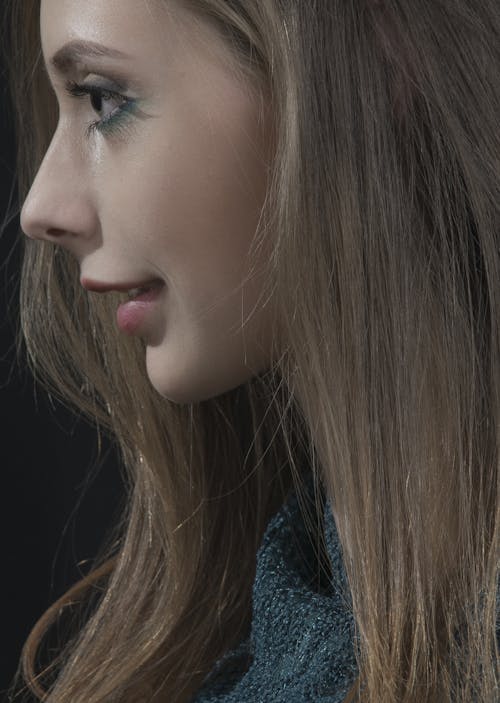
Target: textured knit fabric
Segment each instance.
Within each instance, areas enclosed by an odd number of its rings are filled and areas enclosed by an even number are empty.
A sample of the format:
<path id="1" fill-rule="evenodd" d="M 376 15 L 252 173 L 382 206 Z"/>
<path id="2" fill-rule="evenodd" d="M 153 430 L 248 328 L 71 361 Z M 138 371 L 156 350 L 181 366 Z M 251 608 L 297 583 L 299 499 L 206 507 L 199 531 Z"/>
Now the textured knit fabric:
<path id="1" fill-rule="evenodd" d="M 358 674 L 353 650 L 354 624 L 338 537 L 330 508 L 324 510 L 324 534 L 332 571 L 322 583 L 318 576 L 318 559 L 305 525 L 296 495 L 292 493 L 282 508 L 269 523 L 257 555 L 256 577 L 254 582 L 252 624 L 249 637 L 217 663 L 192 703 L 341 703 Z"/>
<path id="2" fill-rule="evenodd" d="M 358 674 L 353 650 L 354 628 L 350 597 L 337 533 L 331 509 L 326 503 L 323 526 L 326 548 L 332 569 L 326 580 L 318 581 L 318 559 L 305 525 L 296 495 L 292 493 L 282 508 L 270 521 L 257 554 L 257 565 L 253 591 L 252 623 L 249 637 L 218 661 L 191 703 L 341 703 Z M 313 501 L 312 481 L 306 490 L 309 501 Z M 500 615 L 497 620 L 497 641 L 500 648 Z M 500 611 L 500 584 L 497 593 L 497 604 Z"/>

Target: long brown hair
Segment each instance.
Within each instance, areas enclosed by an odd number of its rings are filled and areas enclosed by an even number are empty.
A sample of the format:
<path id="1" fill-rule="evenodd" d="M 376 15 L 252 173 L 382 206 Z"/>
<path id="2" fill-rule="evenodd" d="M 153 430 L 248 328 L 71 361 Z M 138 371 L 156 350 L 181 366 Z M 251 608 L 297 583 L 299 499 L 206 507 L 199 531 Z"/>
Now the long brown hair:
<path id="1" fill-rule="evenodd" d="M 276 301 L 275 352 L 270 370 L 219 398 L 180 407 L 158 396 L 147 381 L 140 342 L 120 340 L 110 319 L 116 303 L 81 291 L 75 261 L 46 243 L 26 242 L 21 285 L 22 345 L 36 377 L 114 437 L 123 457 L 130 499 L 122 521 L 91 573 L 43 616 L 26 642 L 21 661 L 28 686 L 51 703 L 129 702 L 156 692 L 166 701 L 188 701 L 218 657 L 239 640 L 248 626 L 256 550 L 268 519 L 306 469 L 323 482 L 334 511 L 352 597 L 360 678 L 352 690 L 363 703 L 495 703 L 498 693 L 497 596 L 499 561 L 500 331 L 500 9 L 497 0 L 309 0 L 190 0 L 182 5 L 222 34 L 236 66 L 273 101 L 277 139 L 272 174 L 254 249 L 272 241 L 265 295 Z M 8 52 L 18 126 L 20 196 L 24 198 L 56 126 L 57 112 L 42 69 L 36 0 L 10 0 L 7 16 L 13 41 Z M 44 636 L 73 609 L 79 612 L 64 628 L 68 641 L 43 674 L 36 674 L 36 653 Z"/>

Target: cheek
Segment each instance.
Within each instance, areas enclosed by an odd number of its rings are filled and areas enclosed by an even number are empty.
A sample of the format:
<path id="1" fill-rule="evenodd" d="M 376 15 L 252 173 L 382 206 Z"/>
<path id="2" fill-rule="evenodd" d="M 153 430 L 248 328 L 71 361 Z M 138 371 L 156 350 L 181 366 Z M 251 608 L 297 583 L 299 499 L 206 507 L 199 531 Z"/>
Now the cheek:
<path id="1" fill-rule="evenodd" d="M 159 120 L 143 139 L 128 150 L 127 166 L 116 170 L 123 175 L 113 183 L 109 206 L 121 211 L 118 222 L 106 231 L 121 240 L 115 243 L 140 267 L 154 264 L 167 282 L 168 290 L 165 307 L 159 311 L 156 328 L 147 342 L 146 360 L 149 378 L 160 394 L 178 402 L 189 402 L 215 396 L 240 384 L 267 366 L 270 360 L 271 312 L 269 307 L 254 310 L 261 294 L 263 279 L 250 266 L 262 267 L 266 253 L 263 248 L 260 260 L 250 260 L 249 252 L 259 220 L 267 186 L 267 172 L 256 128 L 256 115 L 249 111 L 234 117 L 234 121 L 202 118 L 192 111 L 181 115 L 177 112 L 168 124 Z"/>
<path id="2" fill-rule="evenodd" d="M 127 204 L 128 213 L 126 229 L 134 239 L 140 237 L 145 254 L 161 267 L 170 283 L 184 292 L 207 288 L 215 294 L 227 294 L 228 288 L 239 284 L 248 272 L 249 262 L 248 253 L 259 219 L 266 189 L 266 172 L 257 145 L 257 138 L 254 114 L 235 116 L 235 123 L 211 121 L 212 130 L 207 130 L 206 123 L 183 114 L 167 125 L 159 119 L 131 160 L 132 167 L 124 173 L 134 175 L 131 181 L 128 174 L 117 186 L 116 200 Z"/>

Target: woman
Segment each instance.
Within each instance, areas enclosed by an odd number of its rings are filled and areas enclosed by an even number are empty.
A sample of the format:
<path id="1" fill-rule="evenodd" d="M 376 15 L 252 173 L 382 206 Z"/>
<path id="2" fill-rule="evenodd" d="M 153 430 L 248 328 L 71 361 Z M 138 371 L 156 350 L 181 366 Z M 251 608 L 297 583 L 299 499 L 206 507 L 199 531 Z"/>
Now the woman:
<path id="1" fill-rule="evenodd" d="M 38 378 L 117 439 L 127 474 L 130 500 L 122 521 L 91 573 L 48 611 L 31 633 L 23 653 L 24 676 L 33 692 L 51 703 L 121 701 L 320 701 L 493 703 L 498 694 L 498 645 L 495 626 L 498 575 L 500 395 L 500 133 L 500 11 L 496 0 L 355 0 L 263 0 L 17 1 L 8 4 L 13 41 L 9 50 L 18 123 L 22 231 L 27 235 L 22 276 L 22 329 L 29 361 Z M 57 626 L 59 636 L 53 661 L 35 670 L 36 650 Z"/>

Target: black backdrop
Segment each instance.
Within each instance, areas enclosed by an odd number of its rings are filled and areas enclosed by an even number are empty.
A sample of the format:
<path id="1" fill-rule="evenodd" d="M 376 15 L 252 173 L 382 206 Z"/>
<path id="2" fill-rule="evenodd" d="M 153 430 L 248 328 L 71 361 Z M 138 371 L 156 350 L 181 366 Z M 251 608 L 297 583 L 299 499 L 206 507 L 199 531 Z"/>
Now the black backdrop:
<path id="1" fill-rule="evenodd" d="M 19 259 L 19 219 L 16 215 L 4 230 L 0 239 L 0 412 L 1 459 L 0 524 L 2 559 L 0 606 L 0 699 L 10 684 L 19 660 L 22 646 L 30 630 L 45 609 L 88 570 L 88 562 L 96 553 L 109 527 L 117 516 L 124 492 L 115 454 L 107 442 L 103 442 L 104 452 L 97 462 L 97 438 L 94 430 L 56 403 L 52 403 L 40 388 L 36 393 L 29 373 L 16 362 L 13 345 L 18 313 L 17 302 Z M 0 70 L 0 225 L 4 223 L 10 211 L 15 212 L 17 203 L 9 200 L 15 173 L 12 121 L 4 71 Z"/>

